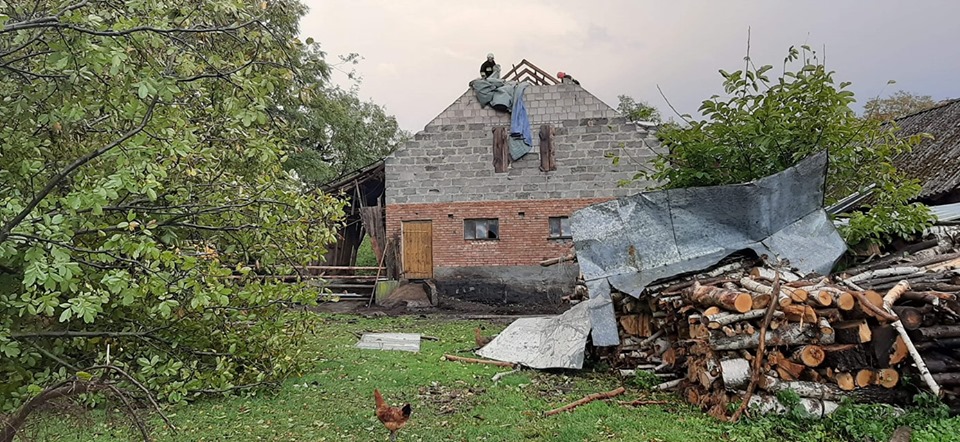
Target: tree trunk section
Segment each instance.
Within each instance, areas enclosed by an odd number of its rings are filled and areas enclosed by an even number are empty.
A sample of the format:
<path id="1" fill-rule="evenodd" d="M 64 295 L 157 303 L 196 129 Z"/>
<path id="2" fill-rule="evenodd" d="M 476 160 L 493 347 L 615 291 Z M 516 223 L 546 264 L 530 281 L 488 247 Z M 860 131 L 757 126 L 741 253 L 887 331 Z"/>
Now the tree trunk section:
<path id="1" fill-rule="evenodd" d="M 696 282 L 691 288 L 690 293 L 690 300 L 698 305 L 705 306 L 715 306 L 740 313 L 744 313 L 750 310 L 752 306 L 753 300 L 749 294 L 711 286 L 703 286 Z"/>
<path id="2" fill-rule="evenodd" d="M 948 338 L 960 338 L 960 325 L 941 325 L 937 326 L 918 328 L 915 332 L 922 340 L 926 340 Z"/>
<path id="3" fill-rule="evenodd" d="M 946 339 L 939 339 L 925 342 L 921 342 L 916 344 L 916 348 L 920 350 L 926 350 L 935 348 L 944 349 L 960 349 L 960 338 L 950 338 Z"/>
<path id="4" fill-rule="evenodd" d="M 889 325 L 883 325 L 872 328 L 873 337 L 872 346 L 877 362 L 877 368 L 883 368 L 890 367 L 891 355 L 893 353 L 895 344 L 898 337 L 898 333 L 894 327 Z"/>
<path id="5" fill-rule="evenodd" d="M 793 305 L 781 306 L 781 309 L 785 315 L 788 321 L 794 322 L 811 323 L 818 323 L 815 311 L 811 306 L 800 304 L 791 304 Z"/>
<path id="6" fill-rule="evenodd" d="M 934 374 L 933 377 L 936 382 L 941 385 L 945 385 L 954 386 L 960 385 L 960 372 L 954 372 L 950 373 L 942 373 Z"/>
<path id="7" fill-rule="evenodd" d="M 854 320 L 850 321 L 845 321 L 833 324 L 836 343 L 849 344 L 859 344 L 872 341 L 872 333 L 870 328 L 865 320 Z"/>
<path id="8" fill-rule="evenodd" d="M 905 360 L 909 355 L 909 350 L 902 336 L 898 335 L 891 350 L 889 360 L 889 366 L 895 366 L 899 364 Z"/>
<path id="9" fill-rule="evenodd" d="M 722 380 L 726 389 L 735 391 L 745 389 L 750 381 L 751 369 L 751 363 L 745 359 L 740 358 L 721 361 Z"/>
<path id="10" fill-rule="evenodd" d="M 785 380 L 795 380 L 800 378 L 806 368 L 803 364 L 797 363 L 785 358 L 782 359 L 777 362 L 777 370 Z"/>
<path id="11" fill-rule="evenodd" d="M 826 356 L 822 365 L 833 368 L 838 371 L 851 372 L 866 368 L 872 368 L 877 365 L 872 351 L 868 351 L 864 346 L 855 344 L 840 344 L 836 345 L 822 347 Z"/>
<path id="12" fill-rule="evenodd" d="M 893 307 L 893 310 L 900 319 L 905 329 L 910 330 L 915 330 L 921 327 L 923 323 L 924 316 L 920 308 L 908 307 L 901 307 Z"/>
<path id="13" fill-rule="evenodd" d="M 766 338 L 767 344 L 771 346 L 788 345 L 800 345 L 810 343 L 817 339 L 818 329 L 815 324 L 803 324 L 791 323 L 783 326 L 776 330 L 770 330 Z M 748 335 L 738 335 L 729 337 L 713 332 L 711 335 L 711 347 L 715 350 L 721 351 L 726 350 L 735 350 L 756 348 L 759 343 L 759 333 Z"/>

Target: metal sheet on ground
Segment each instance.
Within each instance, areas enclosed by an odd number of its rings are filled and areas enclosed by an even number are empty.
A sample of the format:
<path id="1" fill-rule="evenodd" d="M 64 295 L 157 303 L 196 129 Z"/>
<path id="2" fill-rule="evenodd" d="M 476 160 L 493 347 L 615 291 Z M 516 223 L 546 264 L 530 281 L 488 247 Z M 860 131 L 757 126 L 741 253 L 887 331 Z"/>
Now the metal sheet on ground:
<path id="1" fill-rule="evenodd" d="M 529 367 L 539 369 L 555 368 L 576 369 L 582 368 L 587 337 L 591 330 L 590 310 L 608 304 L 610 299 L 596 298 L 581 303 L 559 316 L 543 318 L 524 318 L 516 320 L 487 345 L 477 352 L 479 356 L 495 360 L 520 364 Z"/>
<path id="2" fill-rule="evenodd" d="M 397 333 L 365 333 L 356 345 L 357 348 L 365 349 L 419 352 L 421 335 L 419 334 Z"/>

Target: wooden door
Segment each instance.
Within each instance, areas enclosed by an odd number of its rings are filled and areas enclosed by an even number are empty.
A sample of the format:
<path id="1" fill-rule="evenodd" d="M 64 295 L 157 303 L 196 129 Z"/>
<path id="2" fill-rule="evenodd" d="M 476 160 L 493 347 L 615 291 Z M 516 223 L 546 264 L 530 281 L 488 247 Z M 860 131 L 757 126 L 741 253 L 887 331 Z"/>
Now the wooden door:
<path id="1" fill-rule="evenodd" d="M 432 244 L 432 221 L 402 221 L 402 244 L 401 249 L 402 257 L 403 277 L 410 279 L 428 279 L 433 277 Z"/>

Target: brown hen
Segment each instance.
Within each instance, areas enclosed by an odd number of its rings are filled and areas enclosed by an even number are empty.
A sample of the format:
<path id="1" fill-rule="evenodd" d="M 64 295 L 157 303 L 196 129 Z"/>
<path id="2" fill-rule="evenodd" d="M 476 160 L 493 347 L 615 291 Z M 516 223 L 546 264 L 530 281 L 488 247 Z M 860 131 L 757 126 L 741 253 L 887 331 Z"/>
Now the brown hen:
<path id="1" fill-rule="evenodd" d="M 485 336 L 481 334 L 481 328 L 475 328 L 475 341 L 477 348 L 481 348 L 485 346 L 491 342 L 497 335 L 489 336 Z"/>
<path id="2" fill-rule="evenodd" d="M 412 412 L 412 408 L 409 403 L 405 404 L 401 407 L 392 407 L 387 405 L 378 389 L 375 389 L 374 393 L 376 404 L 376 416 L 390 432 L 390 441 L 393 442 L 396 440 L 396 434 L 399 429 L 406 425 Z"/>

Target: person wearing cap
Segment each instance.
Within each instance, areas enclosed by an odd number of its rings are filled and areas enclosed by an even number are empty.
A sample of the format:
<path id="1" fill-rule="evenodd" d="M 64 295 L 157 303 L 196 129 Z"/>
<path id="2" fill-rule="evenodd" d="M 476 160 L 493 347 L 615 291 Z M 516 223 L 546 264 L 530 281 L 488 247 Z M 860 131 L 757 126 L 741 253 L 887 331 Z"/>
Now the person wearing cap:
<path id="1" fill-rule="evenodd" d="M 566 84 L 572 83 L 573 84 L 580 85 L 580 82 L 568 74 L 565 73 L 561 71 L 557 73 L 557 77 L 561 80 L 561 83 Z"/>
<path id="2" fill-rule="evenodd" d="M 488 78 L 494 71 L 496 66 L 496 62 L 494 60 L 494 54 L 490 53 L 486 56 L 486 61 L 481 65 L 480 70 L 480 74 L 481 78 Z"/>

